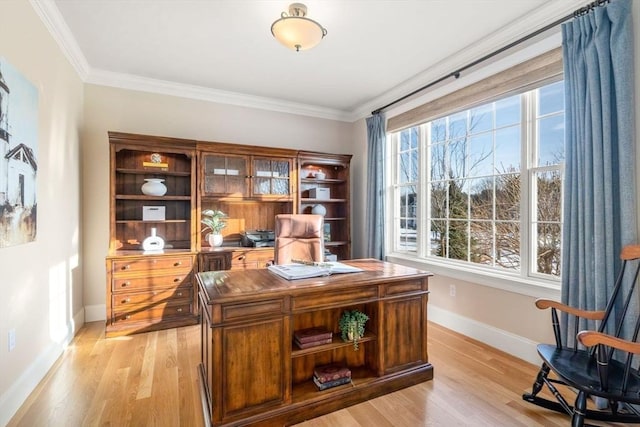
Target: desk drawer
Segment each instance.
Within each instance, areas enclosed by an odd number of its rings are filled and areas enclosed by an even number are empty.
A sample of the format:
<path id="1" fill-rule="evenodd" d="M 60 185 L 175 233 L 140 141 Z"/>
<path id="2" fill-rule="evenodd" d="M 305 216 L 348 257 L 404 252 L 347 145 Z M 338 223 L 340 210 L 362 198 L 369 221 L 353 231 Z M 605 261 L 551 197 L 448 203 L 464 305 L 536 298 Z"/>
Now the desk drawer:
<path id="1" fill-rule="evenodd" d="M 114 311 L 114 322 L 118 323 L 125 322 L 130 322 L 143 321 L 148 322 L 152 320 L 160 320 L 168 318 L 183 317 L 190 316 L 192 311 L 192 304 L 188 303 L 176 303 L 162 302 L 152 307 L 144 306 L 133 306 L 128 309 L 122 308 Z"/>
<path id="2" fill-rule="evenodd" d="M 334 306 L 339 305 L 360 303 L 377 299 L 377 286 L 367 286 L 357 289 L 340 290 L 334 291 L 322 292 L 306 295 L 294 297 L 292 300 L 292 308 L 294 311 L 312 308 L 317 308 Z"/>
<path id="3" fill-rule="evenodd" d="M 155 292 L 129 293 L 121 295 L 112 295 L 112 306 L 114 310 L 127 310 L 128 307 L 135 306 L 152 306 L 160 302 L 185 303 L 190 303 L 192 300 L 192 289 L 188 288 L 180 288 L 176 289 L 168 289 Z"/>
<path id="4" fill-rule="evenodd" d="M 177 269 L 190 271 L 193 267 L 193 256 L 161 257 L 151 257 L 115 260 L 112 264 L 112 270 L 114 274 L 137 272 L 144 272 L 151 275 L 154 271 L 170 269 L 175 270 Z"/>
<path id="5" fill-rule="evenodd" d="M 270 262 L 272 262 L 274 258 L 274 249 L 260 249 L 258 250 L 243 250 L 233 251 L 231 262 L 231 270 L 240 269 L 249 269 L 264 268 L 268 266 Z"/>
<path id="6" fill-rule="evenodd" d="M 167 274 L 158 276 L 138 277 L 120 277 L 112 280 L 112 292 L 121 292 L 125 291 L 129 292 L 133 292 L 150 289 L 179 288 L 190 288 L 193 282 L 193 273 L 189 272 L 178 272 L 175 274 Z"/>

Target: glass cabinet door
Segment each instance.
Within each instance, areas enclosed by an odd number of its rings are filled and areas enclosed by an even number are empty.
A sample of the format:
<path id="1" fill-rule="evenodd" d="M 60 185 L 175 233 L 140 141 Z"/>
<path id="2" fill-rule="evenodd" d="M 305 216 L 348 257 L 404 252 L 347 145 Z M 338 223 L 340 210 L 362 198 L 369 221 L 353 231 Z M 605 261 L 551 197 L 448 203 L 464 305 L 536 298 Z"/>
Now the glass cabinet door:
<path id="1" fill-rule="evenodd" d="M 204 157 L 204 194 L 209 195 L 234 194 L 240 196 L 248 196 L 246 181 L 248 176 L 247 169 L 247 158 L 240 156 L 223 156 L 212 154 L 206 154 Z"/>
<path id="2" fill-rule="evenodd" d="M 253 163 L 253 182 L 252 189 L 253 195 L 260 195 L 264 196 L 268 195 L 287 196 L 291 195 L 290 181 L 291 161 L 287 159 L 278 159 L 254 158 Z"/>

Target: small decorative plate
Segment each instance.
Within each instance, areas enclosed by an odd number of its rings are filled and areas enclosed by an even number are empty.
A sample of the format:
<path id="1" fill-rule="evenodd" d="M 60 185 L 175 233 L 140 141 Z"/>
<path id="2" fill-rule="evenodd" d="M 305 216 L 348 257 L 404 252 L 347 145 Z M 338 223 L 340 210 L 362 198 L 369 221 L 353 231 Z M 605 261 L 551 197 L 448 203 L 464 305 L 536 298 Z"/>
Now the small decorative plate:
<path id="1" fill-rule="evenodd" d="M 151 162 L 156 163 L 160 163 L 162 162 L 162 158 L 160 154 L 158 153 L 152 153 L 151 156 Z"/>

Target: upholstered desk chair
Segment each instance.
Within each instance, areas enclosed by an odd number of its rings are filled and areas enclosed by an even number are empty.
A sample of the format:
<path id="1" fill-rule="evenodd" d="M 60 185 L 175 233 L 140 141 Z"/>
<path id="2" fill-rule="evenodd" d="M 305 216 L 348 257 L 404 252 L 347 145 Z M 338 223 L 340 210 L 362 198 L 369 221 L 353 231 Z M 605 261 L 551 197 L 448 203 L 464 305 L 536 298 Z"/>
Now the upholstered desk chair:
<path id="1" fill-rule="evenodd" d="M 304 214 L 281 214 L 276 215 L 275 226 L 275 256 L 274 260 L 275 264 L 287 264 L 295 260 L 320 262 L 324 261 L 323 219 L 322 215 Z"/>

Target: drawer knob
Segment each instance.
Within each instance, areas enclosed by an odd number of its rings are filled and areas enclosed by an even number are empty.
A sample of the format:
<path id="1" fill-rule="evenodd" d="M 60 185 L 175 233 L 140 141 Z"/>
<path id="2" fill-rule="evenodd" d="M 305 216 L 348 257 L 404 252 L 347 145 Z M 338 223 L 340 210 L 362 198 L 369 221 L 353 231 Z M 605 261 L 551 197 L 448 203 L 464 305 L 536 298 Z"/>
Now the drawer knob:
<path id="1" fill-rule="evenodd" d="M 175 279 L 174 277 L 174 282 L 180 282 L 182 279 L 182 277 L 176 277 Z"/>
<path id="2" fill-rule="evenodd" d="M 129 315 L 125 315 L 124 318 L 126 320 L 130 319 L 131 316 Z"/>
<path id="3" fill-rule="evenodd" d="M 128 270 L 130 269 L 130 265 L 128 264 L 123 266 L 122 266 L 121 270 Z"/>
<path id="4" fill-rule="evenodd" d="M 244 260 L 245 258 L 245 256 L 240 256 L 239 255 L 238 260 Z"/>
<path id="5" fill-rule="evenodd" d="M 130 302 L 130 298 L 126 298 L 122 300 L 122 303 L 128 303 Z"/>
<path id="6" fill-rule="evenodd" d="M 183 295 L 182 292 L 178 292 L 177 295 L 178 296 L 182 296 Z"/>
<path id="7" fill-rule="evenodd" d="M 178 261 L 174 263 L 174 266 L 180 266 L 182 265 L 182 261 Z"/>
<path id="8" fill-rule="evenodd" d="M 175 311 L 180 312 L 184 311 L 183 310 L 182 308 L 179 308 Z"/>
<path id="9" fill-rule="evenodd" d="M 124 282 L 123 282 L 121 286 L 123 287 L 127 287 L 130 286 L 130 282 L 128 281 Z"/>

